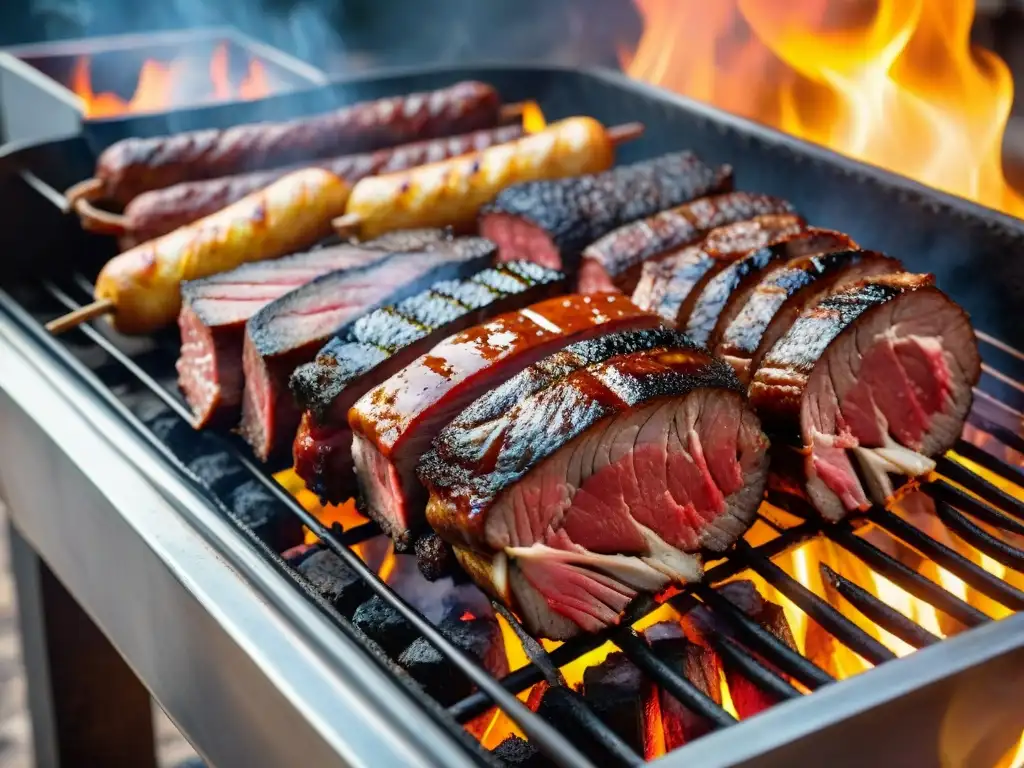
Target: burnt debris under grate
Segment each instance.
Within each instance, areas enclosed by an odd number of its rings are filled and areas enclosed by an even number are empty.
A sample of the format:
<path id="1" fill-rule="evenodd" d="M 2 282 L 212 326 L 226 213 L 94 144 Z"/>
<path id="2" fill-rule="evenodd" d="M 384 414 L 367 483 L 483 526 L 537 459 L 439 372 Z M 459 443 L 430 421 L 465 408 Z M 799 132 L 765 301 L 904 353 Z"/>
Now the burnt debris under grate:
<path id="1" fill-rule="evenodd" d="M 826 539 L 876 572 L 966 628 L 990 621 L 989 616 L 903 562 L 860 533 L 868 527 L 913 550 L 1012 612 L 1024 608 L 1024 593 L 889 509 L 875 508 L 851 523 L 824 525 L 792 498 L 771 499 L 797 521 L 787 526 L 765 512 L 758 517 L 776 536 L 756 546 L 742 541 L 708 570 L 705 583 L 684 588 L 668 601 L 701 642 L 652 627 L 640 633 L 624 625 L 596 635 L 581 635 L 549 651 L 532 642 L 532 661 L 510 673 L 493 659 L 494 642 L 501 639 L 496 619 L 462 621 L 455 616 L 435 626 L 376 575 L 350 548 L 379 534 L 374 524 L 364 523 L 345 531 L 324 525 L 227 437 L 194 432 L 188 424 L 189 414 L 175 391 L 168 360 L 157 351 L 129 352 L 97 329 L 85 325 L 60 343 L 40 334 L 45 343 L 102 349 L 105 359 L 90 355 L 91 369 L 177 459 L 181 467 L 219 499 L 239 523 L 280 553 L 297 546 L 307 528 L 321 543 L 303 549 L 294 571 L 336 610 L 409 672 L 415 681 L 448 708 L 449 725 L 474 723 L 498 706 L 529 740 L 509 736 L 492 754 L 509 765 L 585 765 L 587 759 L 632 766 L 653 755 L 643 721 L 652 697 L 657 698 L 667 750 L 737 722 L 702 672 L 701 650 L 711 653 L 728 682 L 734 711 L 742 718 L 835 681 L 835 677 L 804 655 L 762 608 L 723 583 L 746 572 L 755 573 L 794 603 L 835 640 L 875 665 L 894 659 L 894 652 L 772 560 L 812 539 Z M 933 477 L 919 484 L 948 532 L 1011 570 L 1021 570 L 1024 554 L 998 532 L 1024 533 L 1024 503 L 955 459 L 942 458 Z M 868 588 L 822 564 L 823 581 L 864 618 L 916 649 L 937 643 L 941 638 L 882 601 Z M 565 686 L 557 670 L 610 641 L 619 649 L 601 663 L 587 669 L 580 692 Z M 955 452 L 995 476 L 1019 482 L 1020 471 L 973 444 L 961 440 Z M 68 284 L 45 286 L 59 308 L 74 309 L 89 283 L 80 277 Z M 529 708 L 515 697 L 534 686 L 544 694 Z M 650 601 L 633 620 L 659 607 Z"/>

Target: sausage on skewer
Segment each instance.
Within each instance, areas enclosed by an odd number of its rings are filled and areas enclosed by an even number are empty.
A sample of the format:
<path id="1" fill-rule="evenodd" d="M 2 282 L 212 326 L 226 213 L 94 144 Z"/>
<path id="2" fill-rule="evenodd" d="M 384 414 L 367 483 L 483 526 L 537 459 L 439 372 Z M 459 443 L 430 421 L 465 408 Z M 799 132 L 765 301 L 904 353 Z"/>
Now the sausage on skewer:
<path id="1" fill-rule="evenodd" d="M 163 189 L 144 192 L 127 204 L 123 216 L 96 209 L 87 199 L 80 199 L 76 206 L 84 228 L 98 233 L 119 236 L 123 250 L 167 233 L 223 208 L 299 169 L 310 165 L 322 168 L 352 184 L 368 176 L 402 170 L 456 156 L 520 138 L 524 133 L 521 125 L 510 125 L 460 135 L 412 143 L 361 154 L 347 155 L 295 166 L 245 173 L 221 178 L 179 183 Z"/>
<path id="2" fill-rule="evenodd" d="M 109 314 L 114 328 L 123 333 L 147 333 L 174 322 L 181 306 L 181 283 L 235 268 L 243 263 L 276 258 L 311 246 L 331 232 L 331 219 L 343 211 L 350 189 L 347 183 L 322 169 L 308 168 L 294 173 L 206 218 L 118 255 L 105 265 L 97 280 L 94 293 L 96 301 L 47 325 L 48 331 L 59 333 L 97 316 Z"/>
<path id="3" fill-rule="evenodd" d="M 376 149 L 404 143 L 494 127 L 503 119 L 500 97 L 492 86 L 469 80 L 441 90 L 358 103 L 325 114 L 288 121 L 244 124 L 222 130 L 214 129 L 187 132 L 171 136 L 124 139 L 105 150 L 97 161 L 96 178 L 73 189 L 68 196 L 88 194 L 92 199 L 109 199 L 124 205 L 143 192 L 167 187 L 181 182 L 221 177 L 249 171 L 277 167 L 307 160 Z"/>
<path id="4" fill-rule="evenodd" d="M 608 129 L 590 117 L 574 117 L 554 123 L 544 130 L 520 139 L 448 160 L 394 173 L 365 178 L 354 186 L 344 215 L 334 222 L 340 234 L 369 239 L 397 229 L 449 226 L 461 231 L 473 227 L 480 209 L 506 187 L 520 182 L 561 178 L 604 171 L 614 163 L 614 148 L 618 143 L 638 137 L 644 131 L 641 124 L 633 123 Z"/>

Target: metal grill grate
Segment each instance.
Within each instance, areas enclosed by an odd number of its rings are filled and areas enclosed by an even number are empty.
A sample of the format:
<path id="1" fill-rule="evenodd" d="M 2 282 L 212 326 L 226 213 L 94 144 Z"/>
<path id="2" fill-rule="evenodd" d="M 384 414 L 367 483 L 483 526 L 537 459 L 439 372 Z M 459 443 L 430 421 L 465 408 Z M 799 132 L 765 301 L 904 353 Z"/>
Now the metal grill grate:
<path id="1" fill-rule="evenodd" d="M 708 638 L 720 655 L 762 691 L 782 701 L 804 695 L 798 685 L 812 692 L 836 678 L 776 638 L 713 588 L 744 571 L 754 571 L 844 645 L 875 666 L 895 658 L 894 653 L 821 597 L 788 575 L 772 559 L 816 537 L 824 537 L 899 587 L 969 628 L 991 621 L 987 615 L 857 534 L 862 525 L 872 525 L 962 580 L 983 595 L 1015 612 L 1024 609 L 1024 593 L 888 510 L 876 507 L 854 520 L 835 525 L 823 524 L 803 501 L 781 496 L 769 499 L 801 521 L 787 526 L 761 508 L 757 518 L 778 535 L 755 547 L 743 540 L 707 571 L 705 583 L 685 587 L 668 601 L 681 615 L 700 605 L 718 619 L 708 627 Z M 519 635 L 532 662 L 497 681 L 379 578 L 349 547 L 380 534 L 374 523 L 366 523 L 345 531 L 326 527 L 240 450 L 236 453 L 248 472 L 272 491 L 280 502 L 364 580 L 371 591 L 400 613 L 426 639 L 477 686 L 477 691 L 448 708 L 452 723 L 466 723 L 497 705 L 543 753 L 561 766 L 590 765 L 586 757 L 568 738 L 526 707 L 515 695 L 543 681 L 579 730 L 602 747 L 613 764 L 640 765 L 644 760 L 597 716 L 578 693 L 565 686 L 558 669 L 610 641 L 655 683 L 719 730 L 737 723 L 737 719 L 664 661 L 630 626 L 658 607 L 649 597 L 636 600 L 623 624 L 599 634 L 579 636 L 548 652 L 529 636 L 505 608 L 495 605 Z M 985 555 L 1013 570 L 1024 570 L 1024 551 L 977 524 L 1016 536 L 1024 534 L 1024 503 L 950 457 L 940 458 L 934 476 L 920 483 L 919 489 L 934 500 L 937 514 L 948 530 Z M 942 640 L 882 601 L 867 589 L 821 564 L 823 578 L 869 621 L 917 649 Z M 76 330 L 187 421 L 191 416 L 178 394 L 160 382 L 138 359 L 92 326 Z M 969 422 L 1017 451 L 1024 443 L 1012 425 L 1024 416 L 981 388 Z M 1024 476 L 1019 469 L 962 439 L 954 451 L 995 475 L 1018 483 Z M 75 309 L 92 296 L 92 285 L 80 274 L 62 286 L 47 282 L 44 289 L 66 310 Z M 982 341 L 1021 362 L 1024 355 L 980 334 Z M 1000 374 L 995 381 L 1013 378 Z"/>

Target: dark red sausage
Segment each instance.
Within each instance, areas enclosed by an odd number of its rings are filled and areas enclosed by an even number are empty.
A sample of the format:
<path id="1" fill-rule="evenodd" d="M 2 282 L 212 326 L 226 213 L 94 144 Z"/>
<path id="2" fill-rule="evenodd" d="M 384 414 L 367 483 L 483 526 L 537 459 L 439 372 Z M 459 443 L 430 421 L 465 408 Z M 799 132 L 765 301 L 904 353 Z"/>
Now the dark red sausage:
<path id="1" fill-rule="evenodd" d="M 209 129 L 159 137 L 126 139 L 108 148 L 98 159 L 96 175 L 104 184 L 106 198 L 125 204 L 144 191 L 164 188 L 180 182 L 222 177 L 254 170 L 272 168 L 311 159 L 382 148 L 421 139 L 429 139 L 493 127 L 500 122 L 501 102 L 493 86 L 468 80 L 445 89 L 359 103 L 321 115 L 288 121 L 246 124 L 224 129 Z"/>
<path id="2" fill-rule="evenodd" d="M 264 171 L 258 171 L 220 178 L 178 183 L 168 188 L 144 192 L 129 203 L 125 210 L 127 238 L 135 243 L 149 240 L 191 223 L 267 186 L 297 168 L 290 166 Z M 348 155 L 317 161 L 316 165 L 353 184 L 366 176 L 408 169 L 417 166 L 446 159 L 520 138 L 524 133 L 521 125 L 510 125 L 456 136 L 417 142 L 360 154 Z"/>

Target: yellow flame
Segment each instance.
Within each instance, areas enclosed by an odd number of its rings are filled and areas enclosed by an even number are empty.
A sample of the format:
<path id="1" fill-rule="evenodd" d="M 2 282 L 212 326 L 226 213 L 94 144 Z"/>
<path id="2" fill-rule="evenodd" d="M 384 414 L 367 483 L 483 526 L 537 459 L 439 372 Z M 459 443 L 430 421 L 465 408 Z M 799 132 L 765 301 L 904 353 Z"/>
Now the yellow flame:
<path id="1" fill-rule="evenodd" d="M 528 134 L 538 133 L 547 127 L 547 121 L 540 107 L 536 102 L 532 100 L 524 103 L 522 119 L 523 127 L 524 131 Z"/>
<path id="2" fill-rule="evenodd" d="M 877 0 L 871 3 L 829 0 L 635 0 L 645 20 L 644 33 L 634 55 L 625 57 L 630 75 L 673 89 L 952 193 L 1019 216 L 1024 214 L 1024 198 L 1007 184 L 1002 169 L 1002 140 L 1013 99 L 1013 82 L 1006 64 L 992 53 L 969 44 L 975 4 L 969 0 Z"/>

